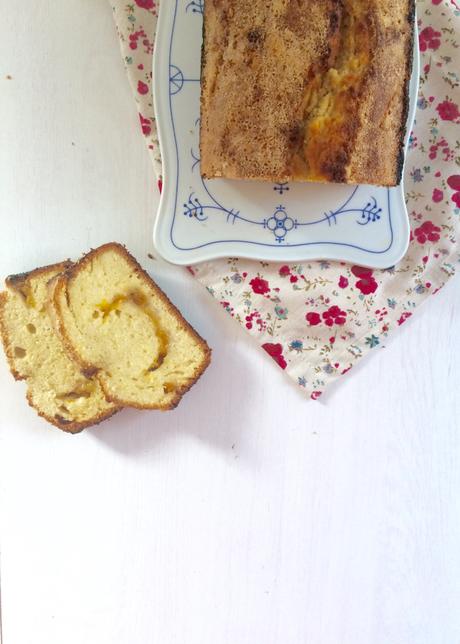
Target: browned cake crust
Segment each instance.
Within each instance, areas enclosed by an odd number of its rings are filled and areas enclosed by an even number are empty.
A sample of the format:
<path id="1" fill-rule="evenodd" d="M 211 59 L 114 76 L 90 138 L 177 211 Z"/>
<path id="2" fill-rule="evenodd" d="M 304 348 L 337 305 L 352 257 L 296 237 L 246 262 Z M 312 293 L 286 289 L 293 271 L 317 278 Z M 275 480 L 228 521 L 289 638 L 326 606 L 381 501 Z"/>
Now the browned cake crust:
<path id="1" fill-rule="evenodd" d="M 205 0 L 201 106 L 201 173 L 206 178 L 218 177 L 283 181 L 294 180 L 345 183 L 362 183 L 391 186 L 400 183 L 403 163 L 403 146 L 408 107 L 408 84 L 411 72 L 415 0 L 251 0 Z"/>

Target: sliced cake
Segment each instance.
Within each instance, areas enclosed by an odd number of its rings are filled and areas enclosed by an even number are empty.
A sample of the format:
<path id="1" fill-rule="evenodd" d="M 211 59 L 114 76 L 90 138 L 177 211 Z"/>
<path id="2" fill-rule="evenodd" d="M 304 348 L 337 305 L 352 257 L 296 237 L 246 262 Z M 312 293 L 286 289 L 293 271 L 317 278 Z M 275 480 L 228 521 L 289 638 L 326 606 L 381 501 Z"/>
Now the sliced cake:
<path id="1" fill-rule="evenodd" d="M 23 379 L 27 381 L 27 397 L 29 402 L 41 416 L 57 427 L 68 432 L 76 433 L 109 417 L 118 410 L 118 406 L 107 401 L 98 380 L 84 375 L 77 363 L 69 358 L 60 339 L 54 331 L 52 322 L 47 309 L 48 290 L 47 285 L 50 280 L 71 266 L 71 262 L 63 262 L 55 265 L 39 268 L 28 273 L 10 276 L 6 280 L 7 291 L 0 293 L 0 333 L 12 373 L 16 379 Z"/>
<path id="2" fill-rule="evenodd" d="M 209 364 L 210 350 L 205 342 L 192 328 L 159 288 L 122 245 L 109 243 L 89 253 L 54 280 L 50 288 L 50 307 L 53 311 L 56 329 L 73 359 L 78 362 L 88 376 L 95 375 L 102 387 L 107 399 L 119 405 L 155 409 L 170 409 L 176 406 L 184 393 L 194 384 Z"/>

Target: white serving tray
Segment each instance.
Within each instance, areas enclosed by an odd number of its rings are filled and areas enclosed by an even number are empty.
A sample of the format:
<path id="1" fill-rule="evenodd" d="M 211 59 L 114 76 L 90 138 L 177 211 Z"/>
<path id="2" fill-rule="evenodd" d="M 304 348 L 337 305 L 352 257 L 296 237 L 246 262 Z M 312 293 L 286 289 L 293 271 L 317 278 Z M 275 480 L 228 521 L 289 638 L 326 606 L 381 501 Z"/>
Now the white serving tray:
<path id="1" fill-rule="evenodd" d="M 236 256 L 271 261 L 289 262 L 318 259 L 347 261 L 375 268 L 385 268 L 395 265 L 406 252 L 409 240 L 409 225 L 402 184 L 390 189 L 376 186 L 302 183 L 276 184 L 265 182 L 218 179 L 206 180 L 201 179 L 199 163 L 200 70 L 201 62 L 203 0 L 169 0 L 161 3 L 154 57 L 154 99 L 160 145 L 163 162 L 163 189 L 154 229 L 154 246 L 167 261 L 178 264 L 190 264 L 224 256 Z M 407 132 L 411 130 L 415 113 L 419 73 L 418 45 L 415 37 L 413 72 L 410 85 L 410 105 Z"/>

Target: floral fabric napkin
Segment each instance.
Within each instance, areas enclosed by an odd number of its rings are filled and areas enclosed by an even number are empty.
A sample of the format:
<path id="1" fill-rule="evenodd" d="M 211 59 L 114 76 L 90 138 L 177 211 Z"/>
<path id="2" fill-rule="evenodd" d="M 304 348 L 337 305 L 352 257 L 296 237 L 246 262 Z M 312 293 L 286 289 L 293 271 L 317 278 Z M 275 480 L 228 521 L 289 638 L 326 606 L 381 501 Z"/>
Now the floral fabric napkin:
<path id="1" fill-rule="evenodd" d="M 419 305 L 437 292 L 456 271 L 460 257 L 460 8 L 454 0 L 421 0 L 417 3 L 421 60 L 421 73 L 417 112 L 405 168 L 406 196 L 412 231 L 409 252 L 397 266 L 384 270 L 372 270 L 343 263 L 319 261 L 285 265 L 234 258 L 216 260 L 193 266 L 190 270 L 234 319 L 244 327 L 283 370 L 312 398 L 317 399 L 328 384 L 348 371 L 367 354 L 384 344 L 387 337 L 413 315 Z M 148 147 L 161 190 L 161 160 L 156 132 L 152 95 L 152 56 L 159 5 L 155 0 L 111 0 L 124 60 L 139 112 L 140 126 Z"/>

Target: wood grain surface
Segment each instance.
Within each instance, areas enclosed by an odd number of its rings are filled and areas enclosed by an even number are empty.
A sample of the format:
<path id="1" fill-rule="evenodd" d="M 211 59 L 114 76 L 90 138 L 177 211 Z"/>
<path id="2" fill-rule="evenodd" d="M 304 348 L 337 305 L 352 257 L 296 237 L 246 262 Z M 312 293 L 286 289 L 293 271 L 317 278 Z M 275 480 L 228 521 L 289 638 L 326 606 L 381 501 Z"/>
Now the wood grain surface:
<path id="1" fill-rule="evenodd" d="M 2 19 L 0 29 L 0 277 L 78 254 L 109 239 L 123 242 L 156 279 L 214 349 L 212 366 L 175 412 L 164 413 L 124 411 L 105 424 L 73 438 L 45 424 L 24 401 L 24 384 L 14 382 L 0 358 L 0 572 L 3 644 L 460 644 L 460 369 L 459 365 L 460 281 L 452 281 L 379 350 L 316 402 L 306 401 L 286 377 L 185 271 L 150 259 L 152 222 L 157 203 L 154 178 L 139 130 L 138 117 L 123 68 L 109 5 L 105 0 L 37 0 L 12 4 L 0 0 Z"/>

